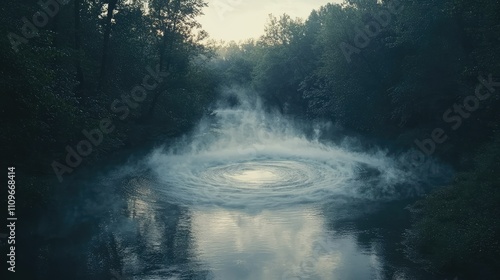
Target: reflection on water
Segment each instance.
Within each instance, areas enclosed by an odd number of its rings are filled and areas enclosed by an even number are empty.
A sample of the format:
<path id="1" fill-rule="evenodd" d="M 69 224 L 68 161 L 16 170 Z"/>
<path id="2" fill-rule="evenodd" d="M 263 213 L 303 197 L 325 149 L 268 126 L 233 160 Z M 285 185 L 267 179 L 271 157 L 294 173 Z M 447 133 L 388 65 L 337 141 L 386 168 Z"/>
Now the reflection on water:
<path id="1" fill-rule="evenodd" d="M 206 125 L 202 122 L 193 139 L 186 139 L 171 147 L 169 151 L 158 149 L 144 159 L 143 165 L 146 172 L 125 167 L 124 192 L 126 219 L 134 224 L 126 227 L 130 234 L 123 234 L 123 228 L 119 228 L 117 242 L 123 257 L 123 272 L 140 279 L 220 279 L 224 280 L 281 279 L 384 279 L 398 269 L 390 267 L 384 239 L 385 230 L 401 225 L 395 224 L 381 230 L 379 221 L 372 223 L 371 219 L 376 215 L 372 208 L 367 211 L 362 207 L 374 206 L 374 202 L 401 198 L 419 190 L 420 186 L 411 171 L 403 169 L 396 161 L 383 152 L 365 153 L 351 150 L 345 146 L 336 146 L 310 139 L 294 128 L 293 124 L 280 116 L 268 116 L 258 109 L 218 109 L 215 119 Z M 386 212 L 382 219 L 393 219 Z M 392 239 L 390 244 L 399 244 Z M 397 230 L 401 236 L 403 228 Z"/>
<path id="2" fill-rule="evenodd" d="M 380 249 L 380 239 L 374 238 L 366 242 L 359 240 L 359 230 L 351 227 L 340 225 L 338 231 L 331 222 L 345 217 L 345 207 L 324 207 L 319 204 L 288 208 L 253 210 L 201 206 L 181 207 L 166 204 L 151 190 L 149 180 L 134 178 L 128 182 L 127 207 L 128 219 L 134 220 L 137 240 L 123 247 L 125 271 L 132 275 L 139 275 L 139 279 L 165 279 L 161 277 L 178 277 L 174 279 L 234 279 L 383 279 L 383 253 Z M 352 216 L 356 214 L 352 211 L 348 210 Z"/>
<path id="3" fill-rule="evenodd" d="M 135 175 L 83 185 L 77 200 L 68 200 L 57 208 L 61 211 L 49 213 L 40 223 L 39 234 L 31 239 L 23 239 L 35 253 L 30 261 L 34 267 L 32 279 L 98 279 L 111 280 L 142 279 L 146 280 L 167 279 L 218 279 L 227 280 L 246 279 L 279 280 L 312 279 L 392 279 L 436 279 L 405 258 L 400 241 L 405 228 L 409 222 L 409 215 L 403 208 L 412 201 L 401 201 L 386 203 L 340 199 L 294 206 L 261 208 L 249 207 L 230 208 L 213 205 L 185 205 L 168 201 L 156 191 L 157 187 L 148 175 Z"/>
<path id="4" fill-rule="evenodd" d="M 243 183 L 252 184 L 256 185 L 257 184 L 268 184 L 273 182 L 279 180 L 279 176 L 272 172 L 267 170 L 255 169 L 245 169 L 247 170 L 243 170 L 238 173 L 231 175 L 229 175 L 229 177 L 236 181 L 239 181 Z"/>
<path id="5" fill-rule="evenodd" d="M 377 255 L 376 250 L 361 251 L 357 246 L 355 240 L 350 236 L 341 236 L 333 232 L 326 232 L 323 217 L 318 211 L 310 208 L 273 211 L 266 211 L 256 214 L 250 214 L 238 211 L 219 209 L 207 211 L 196 210 L 192 212 L 191 224 L 194 249 L 192 253 L 195 260 L 201 263 L 203 267 L 210 271 L 213 279 L 346 279 L 347 277 L 375 275 L 378 268 Z M 356 264 L 356 268 L 352 270 L 351 264 Z"/>
<path id="6" fill-rule="evenodd" d="M 403 208 L 410 202 L 402 200 L 425 189 L 426 176 L 419 176 L 382 151 L 363 152 L 351 149 L 348 145 L 336 145 L 320 142 L 318 136 L 308 137 L 282 116 L 269 115 L 250 104 L 240 109 L 218 109 L 213 120 L 202 121 L 191 139 L 184 139 L 166 150 L 158 149 L 143 159 L 122 166 L 100 177 L 79 178 L 77 187 L 71 186 L 78 194 L 71 193 L 58 199 L 60 203 L 42 219 L 33 242 L 39 257 L 30 262 L 38 264 L 37 276 L 47 279 L 214 279 L 230 280 L 249 279 L 329 279 L 433 279 L 427 276 L 409 277 L 421 271 L 406 260 L 402 251 L 401 236 L 409 223 L 409 215 Z"/>

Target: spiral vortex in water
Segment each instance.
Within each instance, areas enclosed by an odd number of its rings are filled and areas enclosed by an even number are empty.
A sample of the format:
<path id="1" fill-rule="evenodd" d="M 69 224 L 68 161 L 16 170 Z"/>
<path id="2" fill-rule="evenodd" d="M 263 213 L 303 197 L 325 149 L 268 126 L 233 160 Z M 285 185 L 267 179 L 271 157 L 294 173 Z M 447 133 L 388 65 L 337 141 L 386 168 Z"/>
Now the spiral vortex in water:
<path id="1" fill-rule="evenodd" d="M 318 142 L 318 137 L 309 138 L 290 121 L 279 114 L 267 114 L 258 108 L 249 106 L 237 109 L 223 109 L 216 111 L 215 119 L 200 123 L 196 133 L 192 136 L 181 139 L 167 151 L 158 150 L 148 157 L 148 165 L 155 175 L 152 180 L 156 193 L 164 199 L 184 205 L 217 205 L 227 207 L 249 207 L 264 208 L 314 202 L 326 202 L 333 197 L 350 197 L 368 199 L 398 196 L 402 185 L 414 180 L 410 173 L 404 171 L 396 161 L 383 152 L 377 151 L 368 153 L 353 149 L 349 145 Z"/>
<path id="2" fill-rule="evenodd" d="M 154 157 L 157 180 L 157 188 L 165 197 L 174 202 L 190 205 L 204 205 L 213 204 L 232 207 L 271 207 L 322 201 L 329 197 L 338 196 L 368 197 L 394 186 L 395 182 L 404 177 L 383 158 L 346 152 L 340 149 L 330 150 L 314 150 L 313 156 L 285 154 L 243 156 L 222 158 L 211 155 L 195 155 L 185 156 L 160 154 Z"/>

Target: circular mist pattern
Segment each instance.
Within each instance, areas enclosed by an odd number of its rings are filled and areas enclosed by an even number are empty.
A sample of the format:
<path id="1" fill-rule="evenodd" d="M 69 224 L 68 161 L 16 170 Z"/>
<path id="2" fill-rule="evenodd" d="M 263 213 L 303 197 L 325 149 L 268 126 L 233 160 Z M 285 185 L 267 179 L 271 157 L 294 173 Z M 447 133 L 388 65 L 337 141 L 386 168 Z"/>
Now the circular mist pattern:
<path id="1" fill-rule="evenodd" d="M 236 163 L 209 168 L 201 172 L 199 177 L 206 184 L 217 186 L 222 186 L 227 185 L 236 188 L 250 189 L 265 188 L 271 188 L 275 190 L 279 188 L 288 188 L 307 184 L 309 179 L 314 176 L 313 172 L 306 165 L 291 161 L 269 161 L 252 161 L 240 163 Z"/>
<path id="2" fill-rule="evenodd" d="M 306 137 L 304 132 L 296 124 L 277 113 L 265 113 L 259 106 L 243 99 L 239 109 L 221 109 L 216 111 L 215 117 L 201 121 L 195 134 L 181 139 L 167 151 L 158 150 L 148 157 L 148 166 L 156 173 L 154 191 L 164 199 L 181 205 L 194 206 L 215 205 L 229 207 L 262 209 L 315 202 L 331 202 L 330 198 L 393 199 L 412 192 L 415 188 L 415 176 L 402 168 L 397 162 L 382 151 L 367 153 L 352 150 L 351 146 L 344 143 L 340 145 L 319 142 L 320 127 L 314 129 L 314 138 Z"/>
<path id="3" fill-rule="evenodd" d="M 158 180 L 157 190 L 172 202 L 187 205 L 217 205 L 229 207 L 256 207 L 260 208 L 282 206 L 322 201 L 333 196 L 358 196 L 362 195 L 366 198 L 370 198 L 372 189 L 382 194 L 380 187 L 389 188 L 392 193 L 394 184 L 393 179 L 401 176 L 394 174 L 395 170 L 390 168 L 379 159 L 372 157 L 355 159 L 356 155 L 337 150 L 328 152 L 323 150 L 321 157 L 317 155 L 310 157 L 286 154 L 246 157 L 239 155 L 221 160 L 217 156 L 209 155 L 183 156 L 169 155 L 158 155 L 162 159 L 156 158 L 154 165 L 157 170 Z"/>

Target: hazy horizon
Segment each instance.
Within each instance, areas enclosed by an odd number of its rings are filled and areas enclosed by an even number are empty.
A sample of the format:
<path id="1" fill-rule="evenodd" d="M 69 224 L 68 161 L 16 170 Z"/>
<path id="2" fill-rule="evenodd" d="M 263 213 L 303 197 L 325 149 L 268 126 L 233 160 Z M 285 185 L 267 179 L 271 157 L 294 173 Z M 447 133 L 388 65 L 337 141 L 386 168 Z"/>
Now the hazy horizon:
<path id="1" fill-rule="evenodd" d="M 208 6 L 203 10 L 204 15 L 199 18 L 199 22 L 202 24 L 202 28 L 209 33 L 211 39 L 215 40 L 236 41 L 236 42 L 252 38 L 257 38 L 263 35 L 265 25 L 270 14 L 278 16 L 285 13 L 294 18 L 298 17 L 306 19 L 312 11 L 328 3 L 341 3 L 341 0 L 330 1 L 326 0 L 311 0 L 307 1 L 301 0 L 281 0 L 269 1 L 259 0 L 255 1 L 231 0 L 208 0 Z"/>

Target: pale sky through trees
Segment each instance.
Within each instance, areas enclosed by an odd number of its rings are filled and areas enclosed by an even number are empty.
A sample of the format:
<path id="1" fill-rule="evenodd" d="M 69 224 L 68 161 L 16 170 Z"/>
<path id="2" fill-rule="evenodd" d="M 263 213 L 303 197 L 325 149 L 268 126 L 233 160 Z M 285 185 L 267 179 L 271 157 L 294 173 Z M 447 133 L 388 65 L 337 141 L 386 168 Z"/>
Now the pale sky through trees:
<path id="1" fill-rule="evenodd" d="M 203 25 L 203 29 L 210 33 L 210 39 L 230 41 L 233 40 L 237 41 L 252 38 L 257 38 L 263 34 L 265 24 L 270 13 L 277 16 L 287 13 L 293 18 L 298 17 L 306 19 L 313 9 L 317 9 L 323 5 L 330 3 L 339 3 L 343 0 L 335 0 L 331 1 L 325 0 L 259 0 L 252 1 L 246 0 L 208 0 L 209 7 L 204 9 L 204 16 L 200 17 L 199 21 Z"/>

